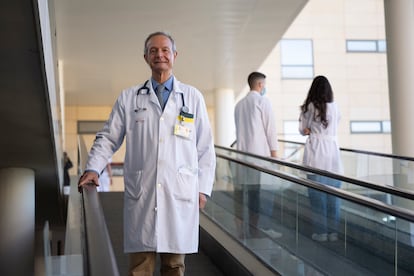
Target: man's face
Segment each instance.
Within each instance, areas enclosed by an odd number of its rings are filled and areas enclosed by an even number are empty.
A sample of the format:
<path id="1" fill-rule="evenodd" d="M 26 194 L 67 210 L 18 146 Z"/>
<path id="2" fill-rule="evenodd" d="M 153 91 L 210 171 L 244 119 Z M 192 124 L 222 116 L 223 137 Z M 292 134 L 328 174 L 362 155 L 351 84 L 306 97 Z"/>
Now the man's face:
<path id="1" fill-rule="evenodd" d="M 263 88 L 267 87 L 266 86 L 266 82 L 265 79 L 262 79 L 258 80 L 259 93 Z"/>
<path id="2" fill-rule="evenodd" d="M 172 71 L 173 64 L 177 55 L 177 52 L 173 52 L 172 44 L 168 37 L 161 35 L 156 35 L 149 40 L 147 44 L 148 51 L 144 56 L 147 63 L 153 71 L 160 72 Z"/>

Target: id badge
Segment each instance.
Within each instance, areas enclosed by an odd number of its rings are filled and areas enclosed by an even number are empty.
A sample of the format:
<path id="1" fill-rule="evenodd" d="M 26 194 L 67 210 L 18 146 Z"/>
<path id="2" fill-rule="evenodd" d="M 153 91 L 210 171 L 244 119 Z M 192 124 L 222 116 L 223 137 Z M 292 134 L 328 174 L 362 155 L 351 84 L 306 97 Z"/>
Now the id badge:
<path id="1" fill-rule="evenodd" d="M 190 139 L 191 129 L 189 129 L 189 128 L 179 124 L 175 124 L 174 131 L 174 135 L 180 136 L 188 139 L 189 137 Z"/>

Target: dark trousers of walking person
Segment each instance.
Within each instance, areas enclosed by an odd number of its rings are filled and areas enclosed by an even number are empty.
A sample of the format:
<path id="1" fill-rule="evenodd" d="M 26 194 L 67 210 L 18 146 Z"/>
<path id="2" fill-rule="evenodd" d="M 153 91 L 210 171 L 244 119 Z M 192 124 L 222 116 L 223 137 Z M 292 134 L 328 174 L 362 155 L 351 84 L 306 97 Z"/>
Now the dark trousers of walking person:
<path id="1" fill-rule="evenodd" d="M 337 197 L 324 192 L 319 191 L 314 189 L 309 189 L 308 192 L 310 202 L 313 215 L 313 233 L 320 234 L 337 233 L 339 229 L 340 207 L 340 199 Z M 335 179 L 319 175 L 308 175 L 308 179 L 327 185 L 332 186 L 337 188 L 341 186 L 341 182 Z"/>

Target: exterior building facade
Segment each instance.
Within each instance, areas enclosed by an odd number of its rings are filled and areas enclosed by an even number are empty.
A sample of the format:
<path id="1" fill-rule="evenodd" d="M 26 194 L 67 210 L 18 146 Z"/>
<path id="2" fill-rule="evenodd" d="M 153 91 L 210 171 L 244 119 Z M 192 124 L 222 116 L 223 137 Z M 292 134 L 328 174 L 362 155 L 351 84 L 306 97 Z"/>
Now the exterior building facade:
<path id="1" fill-rule="evenodd" d="M 390 121 L 384 13 L 383 0 L 338 0 L 334 1 L 318 0 L 310 0 L 262 65 L 258 70 L 267 74 L 267 96 L 271 98 L 276 115 L 279 137 L 287 140 L 304 141 L 298 131 L 299 106 L 303 103 L 314 76 L 325 75 L 330 81 L 334 91 L 335 100 L 338 104 L 342 115 L 338 134 L 341 147 L 385 153 L 391 153 Z"/>

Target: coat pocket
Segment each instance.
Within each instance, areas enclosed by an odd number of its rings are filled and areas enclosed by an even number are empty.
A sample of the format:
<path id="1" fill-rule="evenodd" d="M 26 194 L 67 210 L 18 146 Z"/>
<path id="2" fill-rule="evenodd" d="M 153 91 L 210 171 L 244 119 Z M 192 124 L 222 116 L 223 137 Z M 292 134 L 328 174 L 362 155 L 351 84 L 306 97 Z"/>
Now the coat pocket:
<path id="1" fill-rule="evenodd" d="M 174 190 L 174 197 L 178 200 L 193 202 L 198 199 L 198 177 L 197 170 L 193 168 L 189 167 L 182 167 L 178 169 L 177 178 L 177 186 Z"/>
<path id="2" fill-rule="evenodd" d="M 129 174 L 125 180 L 125 193 L 128 198 L 137 199 L 137 200 L 141 197 L 142 193 L 142 184 L 141 186 L 142 178 L 142 170 L 140 170 L 135 173 L 131 174 Z"/>

